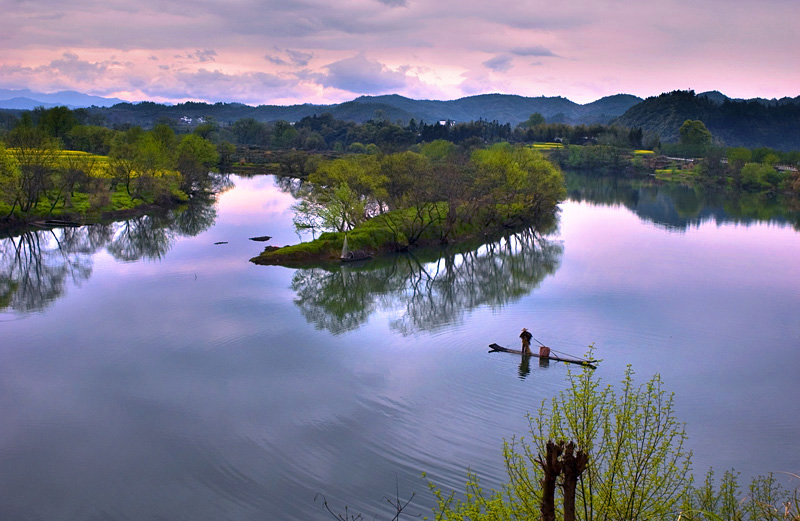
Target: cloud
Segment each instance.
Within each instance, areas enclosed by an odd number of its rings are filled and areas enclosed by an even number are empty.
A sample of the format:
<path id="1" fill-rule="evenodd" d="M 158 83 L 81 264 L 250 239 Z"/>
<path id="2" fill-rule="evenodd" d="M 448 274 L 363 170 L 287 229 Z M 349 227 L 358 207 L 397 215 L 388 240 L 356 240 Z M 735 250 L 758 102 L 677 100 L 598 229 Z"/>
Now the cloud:
<path id="1" fill-rule="evenodd" d="M 519 56 L 523 56 L 546 57 L 555 57 L 559 56 L 555 54 L 550 50 L 543 46 L 539 45 L 523 47 L 518 47 L 512 48 L 510 52 L 515 55 Z"/>
<path id="2" fill-rule="evenodd" d="M 278 56 L 266 55 L 263 57 L 268 61 L 276 65 L 285 66 L 283 65 L 288 65 L 288 62 Z"/>
<path id="3" fill-rule="evenodd" d="M 192 53 L 188 53 L 187 57 L 200 63 L 213 62 L 215 61 L 215 57 L 219 55 L 212 49 L 205 49 L 201 50 L 199 49 Z"/>
<path id="4" fill-rule="evenodd" d="M 99 63 L 101 62 L 92 63 L 88 61 L 80 59 L 76 54 L 69 52 L 64 52 L 61 59 L 54 60 L 50 62 L 49 67 L 62 75 L 79 82 L 90 82 L 104 76 L 108 70 L 109 62 Z"/>
<path id="5" fill-rule="evenodd" d="M 310 59 L 314 57 L 313 53 L 310 53 L 288 49 L 284 50 L 294 65 L 303 66 L 307 66 Z"/>
<path id="6" fill-rule="evenodd" d="M 279 56 L 268 54 L 264 56 L 266 60 L 274 64 L 283 66 L 292 65 L 303 67 L 307 66 L 309 62 L 314 56 L 314 54 L 306 52 L 289 49 L 280 50 L 276 49 L 280 53 L 285 54 L 287 58 L 285 59 Z"/>
<path id="7" fill-rule="evenodd" d="M 501 54 L 483 62 L 483 65 L 492 70 L 496 72 L 505 72 L 512 68 L 513 64 L 513 59 L 510 55 Z"/>
<path id="8" fill-rule="evenodd" d="M 406 85 L 406 77 L 403 73 L 390 70 L 378 61 L 368 59 L 362 53 L 351 58 L 347 58 L 330 64 L 326 66 L 328 73 L 319 75 L 315 78 L 318 83 L 324 86 L 361 94 L 377 94 L 397 91 Z"/>
<path id="9" fill-rule="evenodd" d="M 677 88 L 716 89 L 736 97 L 797 95 L 798 52 L 793 32 L 774 30 L 800 15 L 800 1 L 767 0 L 768 9 L 756 9 L 743 0 L 713 2 L 614 0 L 614 10 L 602 3 L 570 3 L 461 0 L 350 0 L 346 2 L 265 0 L 246 0 L 230 3 L 202 1 L 189 8 L 181 1 L 100 2 L 96 0 L 8 0 L 3 5 L 6 30 L 0 32 L 0 87 L 31 88 L 48 92 L 63 89 L 108 93 L 127 99 L 143 99 L 156 81 L 184 97 L 204 92 L 212 100 L 232 98 L 233 86 L 216 78 L 222 89 L 217 93 L 184 84 L 178 74 L 199 74 L 202 67 L 245 82 L 242 101 L 302 103 L 341 101 L 351 95 L 387 92 L 449 99 L 467 93 L 504 91 L 530 95 L 563 95 L 584 102 L 621 91 L 648 96 Z M 255 74 L 269 71 L 295 87 L 265 87 Z M 598 78 L 603 91 L 579 83 L 586 77 Z M 113 64 L 112 54 L 125 65 Z M 264 95 L 256 97 L 257 88 L 264 88 Z"/>
<path id="10" fill-rule="evenodd" d="M 301 81 L 294 75 L 279 75 L 260 72 L 228 73 L 218 70 L 211 70 L 202 68 L 197 71 L 188 71 L 158 75 L 151 77 L 139 76 L 144 84 L 136 86 L 148 98 L 166 99 L 179 101 L 194 100 L 233 102 L 232 101 L 256 105 L 267 103 L 273 100 L 307 96 L 313 92 L 306 86 L 301 85 Z M 132 78 L 129 83 L 135 83 Z"/>

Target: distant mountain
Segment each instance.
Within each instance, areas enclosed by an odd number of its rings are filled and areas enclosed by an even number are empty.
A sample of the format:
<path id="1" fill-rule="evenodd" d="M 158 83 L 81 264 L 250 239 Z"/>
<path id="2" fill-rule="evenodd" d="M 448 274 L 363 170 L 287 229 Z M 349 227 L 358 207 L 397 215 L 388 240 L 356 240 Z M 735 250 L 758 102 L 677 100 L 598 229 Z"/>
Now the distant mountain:
<path id="1" fill-rule="evenodd" d="M 628 127 L 640 127 L 647 131 L 659 134 L 664 142 L 677 142 L 679 137 L 678 129 L 688 119 L 702 121 L 711 132 L 716 141 L 727 146 L 769 147 L 781 150 L 800 150 L 800 98 L 784 98 L 780 100 L 732 100 L 719 93 L 705 93 L 697 95 L 692 91 L 675 91 L 649 98 L 627 110 L 623 115 L 615 119 L 614 123 Z"/>
<path id="2" fill-rule="evenodd" d="M 751 98 L 753 99 L 730 98 L 718 91 L 709 91 L 698 94 L 697 96 L 706 98 L 718 104 L 721 104 L 727 101 L 730 102 L 757 102 L 767 106 L 771 106 L 793 104 L 800 104 L 800 96 L 793 98 L 786 97 L 779 99 Z"/>
<path id="3" fill-rule="evenodd" d="M 548 120 L 575 124 L 606 123 L 615 117 L 622 114 L 629 108 L 643 100 L 631 95 L 618 95 L 606 97 L 586 105 L 580 105 L 562 97 L 525 97 L 516 95 L 494 94 L 484 94 L 448 101 L 414 100 L 397 95 L 377 96 L 364 96 L 354 99 L 354 103 L 365 103 L 386 105 L 413 115 L 417 121 L 422 120 L 429 123 L 441 120 L 450 120 L 458 122 L 475 121 L 481 119 L 515 125 L 528 119 L 531 114 L 539 112 Z"/>
<path id="4" fill-rule="evenodd" d="M 338 119 L 362 123 L 379 116 L 392 121 L 400 121 L 405 124 L 412 119 L 429 123 L 445 120 L 467 122 L 481 119 L 514 125 L 526 120 L 533 113 L 541 113 L 548 121 L 578 124 L 607 123 L 641 101 L 641 98 L 629 95 L 610 96 L 585 105 L 580 105 L 562 97 L 538 97 L 532 98 L 514 95 L 488 94 L 447 101 L 425 100 L 415 100 L 398 95 L 362 96 L 348 102 L 330 105 L 316 105 L 308 104 L 288 106 L 265 105 L 253 107 L 237 103 L 227 104 L 222 103 L 210 104 L 193 102 L 170 106 L 146 102 L 136 104 L 124 103 L 107 108 L 91 110 L 104 116 L 108 124 L 127 123 L 150 126 L 157 120 L 164 117 L 175 120 L 183 118 L 212 117 L 220 123 L 230 123 L 243 118 L 253 118 L 259 121 L 268 122 L 283 120 L 291 122 L 298 121 L 304 117 L 329 113 Z"/>
<path id="5" fill-rule="evenodd" d="M 37 107 L 41 106 L 45 108 L 51 108 L 60 105 L 53 103 L 47 103 L 35 100 L 25 97 L 15 97 L 7 100 L 0 100 L 0 108 L 5 109 L 28 110 L 32 110 Z"/>
<path id="6" fill-rule="evenodd" d="M 14 90 L 0 89 L 0 108 L 9 109 L 18 109 L 31 110 L 39 106 L 50 108 L 56 106 L 66 106 L 73 109 L 92 106 L 109 107 L 122 102 L 124 100 L 89 95 L 73 91 L 62 91 L 48 94 L 35 92 L 28 89 Z"/>
<path id="7" fill-rule="evenodd" d="M 677 91 L 646 99 L 624 94 L 605 97 L 588 104 L 579 104 L 562 97 L 530 97 L 500 94 L 484 94 L 446 101 L 412 99 L 398 95 L 362 96 L 344 103 L 328 105 L 307 104 L 287 106 L 263 105 L 254 107 L 238 103 L 207 103 L 189 102 L 176 105 L 164 105 L 151 102 L 131 103 L 68 91 L 50 94 L 35 93 L 28 90 L 0 90 L 0 108 L 22 110 L 42 106 L 66 105 L 73 108 L 92 106 L 89 110 L 108 125 L 131 124 L 151 128 L 158 120 L 167 119 L 192 125 L 203 119 L 211 118 L 222 124 L 229 124 L 246 117 L 264 122 L 285 121 L 294 122 L 308 116 L 330 113 L 337 119 L 359 123 L 378 117 L 405 124 L 412 120 L 429 123 L 445 120 L 460 122 L 484 120 L 514 125 L 526 120 L 532 113 L 541 113 L 547 121 L 574 124 L 614 123 L 659 134 L 663 142 L 678 142 L 678 128 L 688 119 L 698 119 L 704 122 L 718 142 L 728 146 L 769 147 L 784 150 L 800 150 L 800 98 L 735 100 L 715 90 L 695 95 L 694 91 Z"/>

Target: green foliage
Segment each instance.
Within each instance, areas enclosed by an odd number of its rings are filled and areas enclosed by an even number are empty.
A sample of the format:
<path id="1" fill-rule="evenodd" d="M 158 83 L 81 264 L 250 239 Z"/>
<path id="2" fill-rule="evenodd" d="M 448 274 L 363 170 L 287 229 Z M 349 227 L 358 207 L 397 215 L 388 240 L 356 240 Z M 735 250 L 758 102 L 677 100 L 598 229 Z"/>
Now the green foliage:
<path id="1" fill-rule="evenodd" d="M 526 121 L 520 123 L 519 126 L 525 128 L 530 127 L 534 127 L 538 125 L 542 125 L 546 123 L 545 118 L 542 114 L 537 112 L 530 115 Z"/>
<path id="2" fill-rule="evenodd" d="M 376 156 L 356 154 L 340 159 L 321 161 L 302 189 L 302 200 L 293 207 L 296 214 L 294 221 L 295 227 L 298 231 L 307 229 L 318 230 L 347 231 L 380 212 L 382 203 L 388 197 L 385 186 L 387 179 L 381 174 L 379 160 Z"/>
<path id="3" fill-rule="evenodd" d="M 456 146 L 450 141 L 438 139 L 431 142 L 423 144 L 420 148 L 420 153 L 433 161 L 441 161 L 452 157 L 456 151 Z"/>
<path id="4" fill-rule="evenodd" d="M 219 163 L 219 155 L 215 146 L 209 141 L 195 134 L 190 134 L 182 138 L 176 152 L 176 160 L 177 168 L 182 177 L 181 188 L 184 192 L 190 193 L 202 189 L 202 183 L 208 179 L 208 173 Z"/>
<path id="5" fill-rule="evenodd" d="M 252 118 L 244 118 L 238 120 L 233 124 L 231 129 L 235 137 L 236 143 L 246 145 L 250 145 L 269 146 L 271 139 L 270 128 L 264 123 L 259 122 Z"/>
<path id="6" fill-rule="evenodd" d="M 305 230 L 327 230 L 346 231 L 351 229 L 364 220 L 367 202 L 352 190 L 346 181 L 327 187 L 308 185 L 309 189 L 300 202 L 292 206 L 295 216 L 292 221 L 298 234 Z"/>
<path id="7" fill-rule="evenodd" d="M 547 440 L 571 440 L 589 456 L 589 464 L 578 486 L 576 504 L 578 518 L 586 521 L 603 520 L 665 519 L 673 515 L 679 502 L 691 487 L 690 454 L 684 447 L 686 437 L 683 425 L 675 419 L 673 397 L 663 389 L 658 374 L 643 385 L 635 385 L 632 371 L 629 367 L 619 388 L 603 387 L 590 368 L 578 374 L 568 373 L 569 387 L 548 404 L 544 402 L 536 415 L 529 416 L 530 439 L 521 438 L 504 444 L 504 454 L 509 481 L 500 491 L 483 492 L 474 475 L 469 475 L 465 499 L 441 493 L 436 487 L 432 487 L 438 501 L 436 519 L 453 520 L 538 519 L 539 513 L 541 468 L 537 461 L 544 452 Z M 557 498 L 557 506 L 563 509 L 562 498 Z"/>
<path id="8" fill-rule="evenodd" d="M 12 205 L 16 200 L 18 196 L 18 191 L 20 186 L 19 182 L 21 173 L 17 162 L 14 156 L 0 142 L 0 203 L 4 203 L 10 211 Z"/>
<path id="9" fill-rule="evenodd" d="M 588 146 L 572 145 L 567 145 L 551 151 L 551 157 L 556 161 L 564 168 L 575 170 L 579 169 L 584 170 L 618 170 L 630 165 L 630 156 L 626 153 L 625 149 L 616 146 L 604 145 L 592 145 Z"/>
<path id="10" fill-rule="evenodd" d="M 50 136 L 63 117 L 73 114 L 68 110 L 37 111 L 37 125 L 28 112 L 5 138 L 9 146 L 0 156 L 0 203 L 3 213 L 24 219 L 51 215 L 92 213 L 107 210 L 129 209 L 143 203 L 167 203 L 188 198 L 184 190 L 196 191 L 207 184 L 209 171 L 218 161 L 216 146 L 196 135 L 187 136 L 179 143 L 171 127 L 159 124 L 150 132 L 137 127 L 117 131 L 95 126 L 72 125 L 60 141 Z M 109 152 L 107 157 L 71 150 L 59 150 L 62 141 L 74 148 Z M 175 169 L 177 165 L 185 169 L 182 177 Z M 14 160 L 10 163 L 4 162 L 8 155 Z M 119 194 L 120 190 L 125 193 L 124 201 Z"/>
<path id="11" fill-rule="evenodd" d="M 664 143 L 676 143 L 679 139 L 679 129 L 686 120 L 701 120 L 713 134 L 714 138 L 731 146 L 759 147 L 766 146 L 781 150 L 797 150 L 800 146 L 799 136 L 800 122 L 800 103 L 764 103 L 757 101 L 739 101 L 729 100 L 719 103 L 704 96 L 698 96 L 692 91 L 675 91 L 646 99 L 615 120 L 617 124 L 632 128 L 642 127 L 645 133 L 659 134 Z"/>
<path id="12" fill-rule="evenodd" d="M 476 198 L 484 209 L 495 209 L 486 218 L 500 221 L 504 225 L 509 225 L 518 219 L 520 224 L 552 210 L 566 195 L 562 173 L 539 152 L 527 147 L 513 147 L 505 142 L 483 150 L 476 150 L 471 157 L 471 164 L 475 167 L 474 187 Z"/>
<path id="13" fill-rule="evenodd" d="M 749 149 L 741 147 L 727 148 L 727 154 L 728 163 L 734 168 L 741 169 L 744 164 L 751 161 L 752 157 L 752 151 Z"/>
<path id="14" fill-rule="evenodd" d="M 37 126 L 48 136 L 52 138 L 64 138 L 74 126 L 75 127 L 78 123 L 77 119 L 72 111 L 67 106 L 60 106 L 47 109 L 39 107 L 33 110 L 34 118 L 37 122 Z"/>
<path id="15" fill-rule="evenodd" d="M 686 120 L 679 129 L 680 142 L 682 145 L 693 146 L 707 146 L 711 144 L 712 140 L 712 135 L 703 122 L 699 120 Z"/>
<path id="16" fill-rule="evenodd" d="M 279 121 L 274 124 L 271 139 L 271 144 L 277 148 L 290 148 L 295 145 L 298 134 L 297 130 L 286 121 Z"/>
<path id="17" fill-rule="evenodd" d="M 753 191 L 768 190 L 779 186 L 783 178 L 781 174 L 775 170 L 773 166 L 767 164 L 751 163 L 747 163 L 741 169 L 741 185 L 743 189 Z"/>
<path id="18" fill-rule="evenodd" d="M 114 136 L 115 131 L 105 127 L 89 125 L 76 125 L 63 138 L 65 148 L 101 155 L 108 155 L 110 149 L 112 137 Z"/>
<path id="19" fill-rule="evenodd" d="M 688 521 L 800 521 L 800 490 L 786 490 L 771 473 L 765 476 L 758 476 L 751 481 L 745 492 L 739 484 L 738 473 L 731 470 L 724 473 L 718 487 L 715 485 L 713 469 L 709 469 L 703 484 L 684 497 L 679 518 Z M 798 476 L 791 474 L 795 478 L 800 479 Z"/>
<path id="20" fill-rule="evenodd" d="M 295 230 L 330 230 L 339 232 L 357 229 L 371 219 L 390 232 L 391 240 L 380 240 L 381 249 L 405 249 L 416 244 L 435 241 L 446 242 L 455 236 L 463 237 L 494 229 L 533 224 L 545 215 L 553 212 L 557 204 L 565 195 L 562 173 L 538 152 L 528 147 L 513 147 L 507 143 L 495 145 L 489 149 L 474 151 L 468 162 L 452 143 L 440 140 L 421 146 L 422 153 L 406 152 L 376 156 L 364 154 L 353 154 L 337 159 L 320 161 L 300 190 L 301 201 L 293 206 Z"/>

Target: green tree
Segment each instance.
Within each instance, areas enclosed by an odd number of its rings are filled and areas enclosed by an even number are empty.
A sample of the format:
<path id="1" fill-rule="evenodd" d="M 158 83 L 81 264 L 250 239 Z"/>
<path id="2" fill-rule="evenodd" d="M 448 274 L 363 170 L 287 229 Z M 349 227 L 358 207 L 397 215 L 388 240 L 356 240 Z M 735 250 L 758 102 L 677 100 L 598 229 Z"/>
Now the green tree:
<path id="1" fill-rule="evenodd" d="M 558 168 L 551 163 L 540 153 L 528 147 L 513 147 L 507 143 L 502 143 L 483 150 L 476 150 L 471 157 L 471 162 L 475 168 L 474 191 L 487 221 L 498 220 L 507 225 L 532 223 L 540 216 L 552 212 L 555 207 L 566 195 L 563 176 Z M 504 222 L 510 218 L 518 222 Z"/>
<path id="2" fill-rule="evenodd" d="M 17 179 L 18 183 L 15 200 L 12 204 L 12 210 L 17 204 L 24 213 L 38 206 L 40 199 L 52 185 L 56 164 L 58 145 L 56 140 L 50 137 L 40 128 L 31 126 L 29 118 L 23 118 L 20 124 L 7 135 L 6 141 L 19 168 L 20 175 Z"/>
<path id="3" fill-rule="evenodd" d="M 353 191 L 345 181 L 330 187 L 322 188 L 312 188 L 305 194 L 300 202 L 292 206 L 295 213 L 293 223 L 297 232 L 308 230 L 315 232 L 319 230 L 331 230 L 339 232 L 348 231 L 364 220 L 364 216 L 366 208 L 366 200 Z"/>
<path id="4" fill-rule="evenodd" d="M 530 115 L 526 121 L 520 123 L 519 126 L 522 128 L 527 128 L 534 127 L 538 125 L 545 125 L 546 121 L 543 115 L 537 112 Z"/>
<path id="5" fill-rule="evenodd" d="M 37 112 L 36 117 L 38 121 L 37 126 L 43 130 L 49 137 L 60 139 L 65 137 L 72 128 L 78 125 L 78 121 L 73 112 L 67 106 L 60 106 L 47 109 L 37 107 L 34 112 Z"/>
<path id="6" fill-rule="evenodd" d="M 224 141 L 217 145 L 217 151 L 219 155 L 219 164 L 220 168 L 227 169 L 232 165 L 233 161 L 234 154 L 236 153 L 236 148 L 234 144 Z M 220 170 L 223 171 L 230 171 L 228 170 Z"/>
<path id="7" fill-rule="evenodd" d="M 77 125 L 71 129 L 63 139 L 65 148 L 72 150 L 76 150 L 101 155 L 108 155 L 110 150 L 111 141 L 115 131 L 105 127 L 89 125 Z"/>
<path id="8" fill-rule="evenodd" d="M 267 125 L 252 118 L 243 118 L 235 122 L 232 126 L 231 130 L 235 137 L 236 143 L 246 145 L 252 145 L 269 146 L 271 138 L 269 129 Z"/>
<path id="9" fill-rule="evenodd" d="M 153 138 L 164 151 L 173 151 L 178 144 L 178 139 L 172 127 L 164 123 L 160 123 L 155 125 L 150 132 Z"/>
<path id="10" fill-rule="evenodd" d="M 210 141 L 215 141 L 219 131 L 219 125 L 214 121 L 210 118 L 206 118 L 207 121 L 199 125 L 194 129 L 193 134 Z"/>
<path id="11" fill-rule="evenodd" d="M 277 148 L 290 148 L 295 145 L 295 143 L 298 133 L 296 129 L 289 123 L 285 121 L 277 121 L 274 125 L 272 135 L 272 145 Z"/>
<path id="12" fill-rule="evenodd" d="M 712 135 L 703 122 L 699 120 L 686 120 L 679 129 L 679 143 L 683 146 L 685 153 L 696 156 L 701 156 L 707 147 L 711 145 L 712 141 Z"/>
<path id="13" fill-rule="evenodd" d="M 766 164 L 754 163 L 748 163 L 741 168 L 741 187 L 746 190 L 758 191 L 763 190 L 768 190 L 777 188 L 782 179 L 780 173 L 776 171 L 774 167 Z"/>
<path id="14" fill-rule="evenodd" d="M 673 518 L 679 502 L 691 488 L 690 466 L 691 454 L 684 446 L 686 438 L 684 426 L 675 419 L 673 396 L 665 391 L 658 375 L 638 387 L 634 382 L 632 369 L 628 369 L 617 390 L 609 386 L 603 387 L 590 368 L 578 374 L 568 373 L 569 386 L 548 404 L 544 402 L 536 415 L 529 416 L 530 438 L 513 439 L 504 445 L 504 455 L 509 481 L 500 491 L 483 492 L 475 474 L 469 474 L 466 499 L 460 500 L 430 485 L 438 500 L 437 520 L 485 520 L 538 519 L 543 471 L 539 462 L 545 453 L 549 440 L 571 440 L 589 456 L 588 466 L 576 491 L 576 515 L 583 521 L 608 520 L 644 520 Z M 563 510 L 563 497 L 558 497 L 556 506 Z"/>
<path id="15" fill-rule="evenodd" d="M 194 134 L 190 134 L 183 137 L 177 148 L 177 167 L 182 177 L 181 188 L 186 193 L 194 192 L 202 188 L 203 184 L 208 178 L 208 174 L 217 164 L 219 160 L 219 155 L 214 144 Z"/>
<path id="16" fill-rule="evenodd" d="M 125 188 L 128 195 L 132 195 L 133 180 L 136 174 L 136 162 L 139 151 L 139 144 L 144 135 L 143 130 L 137 126 L 124 131 L 119 132 L 114 135 L 111 141 L 109 156 L 109 169 L 115 186 L 121 183 Z"/>
<path id="17" fill-rule="evenodd" d="M 422 144 L 420 148 L 420 153 L 434 161 L 441 161 L 449 158 L 456 154 L 457 148 L 452 142 L 442 139 L 438 139 L 431 142 Z"/>
<path id="18" fill-rule="evenodd" d="M 152 200 L 167 197 L 169 192 L 169 178 L 173 177 L 173 172 L 175 161 L 174 133 L 171 140 L 168 132 L 166 135 L 151 131 L 144 134 L 136 144 L 135 156 L 133 162 L 136 173 L 136 196 L 143 199 L 148 196 Z M 169 127 L 165 127 L 170 131 Z"/>
<path id="19" fill-rule="evenodd" d="M 14 156 L 0 142 L 0 203 L 6 205 L 8 210 L 9 215 L 13 212 L 14 206 L 19 196 L 18 192 L 20 185 L 20 169 Z"/>
<path id="20" fill-rule="evenodd" d="M 308 182 L 303 186 L 302 201 L 293 207 L 296 213 L 295 226 L 298 231 L 302 229 L 344 231 L 348 230 L 383 211 L 387 194 L 385 187 L 387 180 L 381 173 L 377 156 L 356 154 L 343 158 L 320 162 L 315 171 L 308 176 Z"/>

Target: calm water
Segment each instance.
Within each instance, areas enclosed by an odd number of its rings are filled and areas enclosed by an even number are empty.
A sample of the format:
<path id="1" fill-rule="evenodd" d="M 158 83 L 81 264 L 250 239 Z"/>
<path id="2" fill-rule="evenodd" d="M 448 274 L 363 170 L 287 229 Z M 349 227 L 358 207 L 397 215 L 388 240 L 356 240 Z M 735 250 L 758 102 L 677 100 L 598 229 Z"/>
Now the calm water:
<path id="1" fill-rule="evenodd" d="M 800 313 L 800 219 L 779 209 L 747 201 L 705 200 L 692 190 L 571 179 L 571 200 L 562 205 L 560 232 L 544 239 L 522 234 L 448 253 L 429 252 L 342 268 L 298 270 L 255 266 L 246 261 L 264 247 L 247 237 L 270 234 L 276 246 L 296 242 L 288 209 L 294 200 L 269 177 L 234 179 L 236 187 L 222 194 L 217 204 L 157 218 L 142 218 L 123 224 L 29 234 L 0 244 L 0 520 L 217 520 L 328 519 L 317 493 L 325 495 L 333 509 L 391 518 L 385 497 L 415 497 L 408 512 L 428 514 L 432 501 L 420 472 L 444 487 L 461 487 L 468 466 L 490 487 L 503 482 L 502 439 L 526 433 L 525 415 L 565 386 L 563 365 L 521 367 L 517 356 L 486 352 L 489 342 L 515 346 L 521 326 L 554 348 L 580 355 L 591 342 L 602 361 L 597 375 L 613 384 L 631 363 L 642 381 L 658 371 L 676 396 L 679 417 L 686 421 L 696 470 L 737 468 L 745 476 L 772 471 L 800 472 Z"/>

